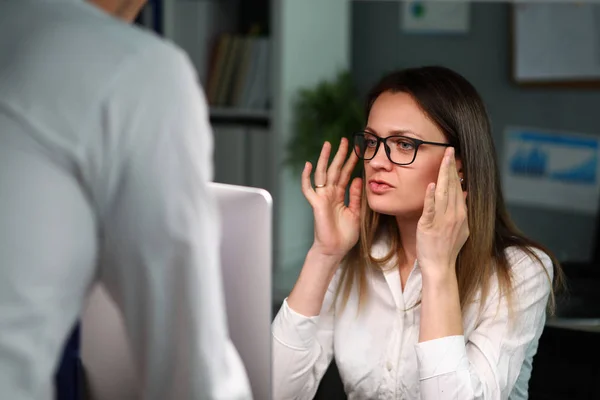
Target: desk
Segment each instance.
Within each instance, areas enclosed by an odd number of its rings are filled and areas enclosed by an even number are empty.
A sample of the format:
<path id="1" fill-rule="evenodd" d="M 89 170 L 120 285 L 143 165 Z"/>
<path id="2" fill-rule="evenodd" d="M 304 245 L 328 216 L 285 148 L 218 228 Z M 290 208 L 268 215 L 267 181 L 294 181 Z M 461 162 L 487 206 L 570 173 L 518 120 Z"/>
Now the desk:
<path id="1" fill-rule="evenodd" d="M 566 329 L 584 332 L 600 333 L 600 318 L 549 318 L 546 322 L 546 327 Z"/>

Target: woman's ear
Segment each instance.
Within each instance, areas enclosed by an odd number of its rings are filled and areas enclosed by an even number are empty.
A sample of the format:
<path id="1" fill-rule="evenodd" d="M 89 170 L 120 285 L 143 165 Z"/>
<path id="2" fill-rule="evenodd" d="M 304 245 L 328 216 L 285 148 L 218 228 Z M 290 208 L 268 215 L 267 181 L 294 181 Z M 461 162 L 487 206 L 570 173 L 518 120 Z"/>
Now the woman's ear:
<path id="1" fill-rule="evenodd" d="M 455 162 L 456 162 L 457 171 L 459 176 L 459 177 L 463 178 L 463 168 L 462 161 L 461 159 L 457 157 Z"/>
<path id="2" fill-rule="evenodd" d="M 460 158 L 456 158 L 456 160 L 457 172 L 461 182 L 461 186 L 462 186 L 464 190 L 465 187 L 464 177 L 462 161 Z"/>

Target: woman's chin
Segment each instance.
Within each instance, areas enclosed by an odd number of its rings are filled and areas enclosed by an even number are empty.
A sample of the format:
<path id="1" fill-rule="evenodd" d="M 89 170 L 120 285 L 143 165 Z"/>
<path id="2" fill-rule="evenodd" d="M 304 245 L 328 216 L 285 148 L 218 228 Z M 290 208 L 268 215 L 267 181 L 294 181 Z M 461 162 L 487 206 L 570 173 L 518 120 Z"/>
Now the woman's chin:
<path id="1" fill-rule="evenodd" d="M 380 214 L 389 215 L 394 216 L 403 211 L 398 209 L 397 204 L 394 208 L 393 202 L 387 201 L 380 201 L 383 199 L 375 199 L 373 200 L 369 199 L 368 201 L 369 207 L 371 210 Z"/>
<path id="2" fill-rule="evenodd" d="M 398 207 L 398 203 L 402 203 L 399 200 L 393 201 L 386 200 L 378 198 L 374 199 L 368 198 L 368 204 L 370 209 L 375 212 L 380 214 L 393 216 L 402 219 L 409 218 L 407 219 L 419 218 L 422 213 L 422 207 L 405 208 L 407 207 Z"/>

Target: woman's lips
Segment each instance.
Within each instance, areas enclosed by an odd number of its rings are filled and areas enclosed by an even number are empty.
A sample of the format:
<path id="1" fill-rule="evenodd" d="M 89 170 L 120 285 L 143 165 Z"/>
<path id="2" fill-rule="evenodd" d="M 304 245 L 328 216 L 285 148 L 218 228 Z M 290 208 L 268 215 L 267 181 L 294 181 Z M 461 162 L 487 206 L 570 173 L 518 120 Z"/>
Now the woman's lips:
<path id="1" fill-rule="evenodd" d="M 383 181 L 371 180 L 368 184 L 370 191 L 376 194 L 382 194 L 394 188 L 392 186 L 386 182 Z"/>

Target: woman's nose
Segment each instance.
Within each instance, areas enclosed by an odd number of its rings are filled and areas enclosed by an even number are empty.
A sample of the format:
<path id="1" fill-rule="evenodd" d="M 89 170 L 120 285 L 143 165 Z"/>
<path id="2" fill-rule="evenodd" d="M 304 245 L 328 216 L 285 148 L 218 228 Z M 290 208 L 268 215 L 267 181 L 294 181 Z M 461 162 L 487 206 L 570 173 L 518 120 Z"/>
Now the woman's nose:
<path id="1" fill-rule="evenodd" d="M 386 152 L 385 143 L 379 143 L 379 148 L 376 153 L 374 157 L 368 162 L 372 167 L 378 169 L 383 169 L 388 170 L 392 168 L 393 164 L 389 159 Z"/>

